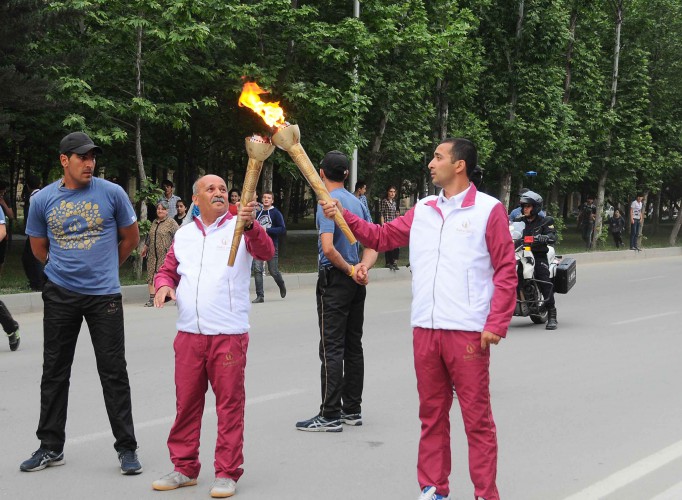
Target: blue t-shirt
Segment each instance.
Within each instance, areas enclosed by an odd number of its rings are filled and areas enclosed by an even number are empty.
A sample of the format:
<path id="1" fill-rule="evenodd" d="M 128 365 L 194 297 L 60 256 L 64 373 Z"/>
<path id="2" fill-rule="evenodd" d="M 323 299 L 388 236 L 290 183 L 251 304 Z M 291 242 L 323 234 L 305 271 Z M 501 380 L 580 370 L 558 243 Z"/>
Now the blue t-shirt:
<path id="1" fill-rule="evenodd" d="M 29 236 L 49 239 L 48 260 L 44 270 L 49 279 L 58 285 L 75 292 L 87 295 L 106 295 L 120 292 L 118 252 L 118 228 L 131 226 L 137 219 L 133 208 L 125 192 L 120 186 L 100 178 L 93 178 L 88 186 L 80 189 L 68 189 L 62 186 L 61 179 L 44 188 L 32 198 L 26 231 Z"/>
<path id="2" fill-rule="evenodd" d="M 337 227 L 334 221 L 324 217 L 322 207 L 318 204 L 316 215 L 316 223 L 320 235 L 324 233 L 333 233 L 333 244 L 335 248 L 349 264 L 354 265 L 360 262 L 359 251 L 360 243 L 351 244 L 343 233 L 341 229 Z M 344 208 L 349 210 L 359 217 L 371 223 L 371 218 L 368 210 L 358 199 L 354 194 L 343 188 L 337 188 L 330 193 L 332 197 L 338 199 Z M 331 262 L 327 259 L 322 250 L 321 238 L 318 239 L 319 267 L 325 267 L 332 266 Z"/>
<path id="3" fill-rule="evenodd" d="M 4 212 L 0 206 L 0 223 L 1 225 L 5 225 L 6 223 Z"/>

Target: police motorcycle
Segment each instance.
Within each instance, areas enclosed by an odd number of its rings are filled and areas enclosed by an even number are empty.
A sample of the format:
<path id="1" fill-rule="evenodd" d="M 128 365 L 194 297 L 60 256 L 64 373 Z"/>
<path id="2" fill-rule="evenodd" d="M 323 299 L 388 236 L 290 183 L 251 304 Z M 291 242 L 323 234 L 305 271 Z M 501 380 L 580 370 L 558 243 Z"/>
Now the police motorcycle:
<path id="1" fill-rule="evenodd" d="M 534 234 L 522 236 L 526 226 L 524 221 L 514 221 L 510 223 L 509 228 L 514 244 L 518 278 L 516 306 L 513 315 L 521 317 L 529 317 L 536 324 L 545 324 L 548 319 L 548 313 L 540 284 L 548 283 L 535 278 L 535 259 L 531 250 L 531 245 L 538 237 L 543 227 L 553 225 L 554 221 L 552 217 L 546 216 L 542 224 L 534 229 Z M 548 249 L 547 258 L 549 266 L 550 285 L 554 288 L 555 293 L 568 293 L 575 283 L 576 279 L 576 260 L 568 257 L 557 256 L 553 246 L 547 245 Z"/>

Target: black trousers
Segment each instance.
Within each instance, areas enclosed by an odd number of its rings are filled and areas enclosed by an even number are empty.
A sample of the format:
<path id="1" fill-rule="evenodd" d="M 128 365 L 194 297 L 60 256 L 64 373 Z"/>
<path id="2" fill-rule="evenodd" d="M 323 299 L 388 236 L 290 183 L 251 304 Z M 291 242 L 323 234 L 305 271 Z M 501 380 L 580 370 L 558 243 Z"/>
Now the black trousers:
<path id="1" fill-rule="evenodd" d="M 0 301 L 0 323 L 5 333 L 9 334 L 13 333 L 18 329 L 19 325 L 14 319 L 4 303 L 5 302 Z"/>
<path id="2" fill-rule="evenodd" d="M 45 281 L 44 266 L 33 254 L 30 244 L 30 238 L 27 238 L 24 247 L 22 255 L 22 263 L 26 276 L 29 281 L 29 286 L 32 291 L 42 291 Z"/>
<path id="3" fill-rule="evenodd" d="M 362 341 L 366 287 L 356 284 L 351 278 L 335 268 L 319 270 L 316 294 L 320 335 L 319 354 L 321 362 L 321 393 L 322 401 L 319 414 L 327 418 L 338 418 L 342 409 L 346 414 L 361 413 L 361 408 L 364 374 L 364 361 Z"/>
<path id="4" fill-rule="evenodd" d="M 548 308 L 552 308 L 555 307 L 554 293 L 554 289 L 553 285 L 550 281 L 549 265 L 546 253 L 540 253 L 536 254 L 534 253 L 535 262 L 534 275 L 537 280 L 541 280 L 543 282 L 538 284 L 545 299 L 545 303 Z"/>
<path id="5" fill-rule="evenodd" d="M 400 250 L 399 248 L 394 248 L 396 249 L 390 250 L 385 252 L 385 260 L 386 266 L 390 265 L 391 264 L 395 264 L 399 258 L 399 254 Z"/>
<path id="6" fill-rule="evenodd" d="M 118 451 L 137 448 L 133 425 L 130 390 L 124 346 L 124 326 L 121 294 L 105 295 L 85 295 L 73 292 L 49 281 L 45 284 L 42 294 L 44 305 L 44 334 L 43 373 L 41 383 L 41 408 L 37 436 L 43 448 L 62 452 L 65 441 L 65 430 L 71 370 L 77 341 L 83 317 L 87 322 L 95 354 L 97 367 L 103 391 L 106 409 L 115 440 L 114 448 Z"/>

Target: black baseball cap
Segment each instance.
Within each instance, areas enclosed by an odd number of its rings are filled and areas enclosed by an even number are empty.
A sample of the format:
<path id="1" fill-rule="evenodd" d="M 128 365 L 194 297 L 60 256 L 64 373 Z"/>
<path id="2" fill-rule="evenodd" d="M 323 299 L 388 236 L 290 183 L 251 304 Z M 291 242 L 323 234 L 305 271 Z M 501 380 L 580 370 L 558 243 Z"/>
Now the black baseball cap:
<path id="1" fill-rule="evenodd" d="M 339 151 L 333 150 L 326 153 L 320 164 L 320 166 L 331 180 L 339 181 L 344 179 L 346 174 L 350 167 L 349 159 L 346 155 Z"/>
<path id="2" fill-rule="evenodd" d="M 94 144 L 88 135 L 82 132 L 73 132 L 63 138 L 60 143 L 60 153 L 63 154 L 71 153 L 80 154 L 85 154 L 94 149 L 98 155 L 102 152 L 101 148 Z"/>

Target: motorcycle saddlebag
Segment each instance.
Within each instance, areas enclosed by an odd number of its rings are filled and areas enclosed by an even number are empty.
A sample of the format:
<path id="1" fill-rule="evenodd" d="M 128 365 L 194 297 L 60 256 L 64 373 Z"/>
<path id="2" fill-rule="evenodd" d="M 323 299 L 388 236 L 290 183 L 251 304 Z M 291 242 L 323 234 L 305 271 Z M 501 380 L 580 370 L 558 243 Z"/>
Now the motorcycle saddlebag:
<path id="1" fill-rule="evenodd" d="M 565 294 L 574 286 L 576 282 L 577 264 L 575 259 L 569 257 L 565 257 L 558 263 L 554 280 L 554 290 L 556 293 Z"/>

